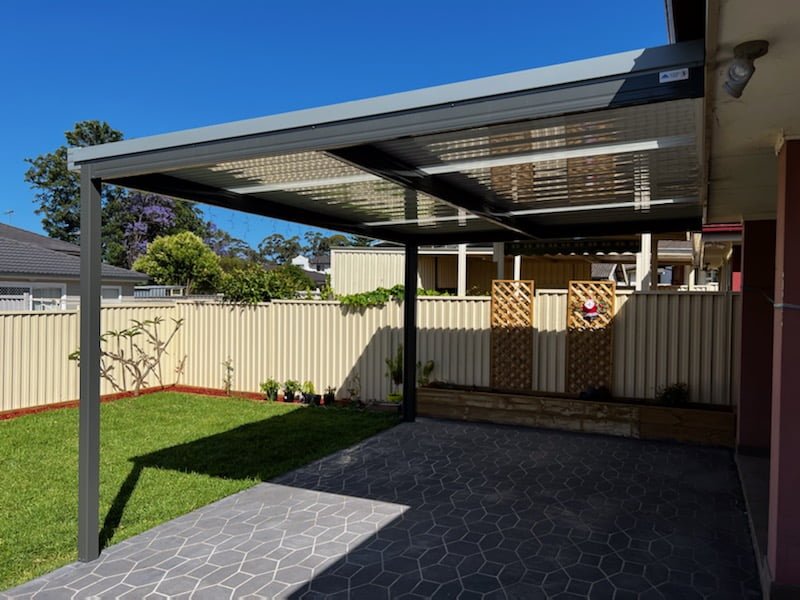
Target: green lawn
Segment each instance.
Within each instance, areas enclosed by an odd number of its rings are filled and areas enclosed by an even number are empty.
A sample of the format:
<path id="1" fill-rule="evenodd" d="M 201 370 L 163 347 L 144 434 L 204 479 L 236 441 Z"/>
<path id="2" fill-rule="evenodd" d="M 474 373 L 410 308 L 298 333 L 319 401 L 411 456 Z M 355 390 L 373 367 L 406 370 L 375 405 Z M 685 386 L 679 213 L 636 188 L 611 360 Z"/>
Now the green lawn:
<path id="1" fill-rule="evenodd" d="M 112 544 L 223 497 L 245 489 L 359 441 L 397 423 L 396 416 L 331 408 L 309 408 L 295 405 L 170 393 L 159 393 L 101 405 L 101 462 L 100 523 L 102 544 Z M 61 409 L 0 422 L 0 591 L 76 560 L 77 496 L 77 409 Z"/>

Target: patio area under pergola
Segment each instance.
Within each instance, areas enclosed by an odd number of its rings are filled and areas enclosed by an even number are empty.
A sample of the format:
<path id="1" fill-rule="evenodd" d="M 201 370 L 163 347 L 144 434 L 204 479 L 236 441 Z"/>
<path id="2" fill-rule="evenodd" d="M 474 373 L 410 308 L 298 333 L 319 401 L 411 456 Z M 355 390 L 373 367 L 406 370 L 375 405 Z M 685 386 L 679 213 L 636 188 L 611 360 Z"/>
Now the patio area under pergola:
<path id="1" fill-rule="evenodd" d="M 759 599 L 761 594 L 734 462 L 724 449 L 494 425 L 421 420 L 392 428 L 355 446 L 197 510 L 106 549 L 97 561 L 66 566 L 0 595 L 1 600 L 49 598 L 344 599 L 510 598 L 523 600 L 640 598 L 645 599 Z M 198 468 L 189 454 L 169 447 L 138 459 L 155 468 Z"/>
<path id="2" fill-rule="evenodd" d="M 415 328 L 417 248 L 424 244 L 541 239 L 570 239 L 642 232 L 680 232 L 699 228 L 704 205 L 703 139 L 704 48 L 702 42 L 681 43 L 355 102 L 69 151 L 70 165 L 82 174 L 82 236 L 79 557 L 85 562 L 98 558 L 98 510 L 100 361 L 100 193 L 102 184 L 111 184 L 399 243 L 405 245 L 404 363 L 417 364 Z M 403 415 L 406 422 L 416 419 L 415 381 L 406 377 L 403 386 Z"/>

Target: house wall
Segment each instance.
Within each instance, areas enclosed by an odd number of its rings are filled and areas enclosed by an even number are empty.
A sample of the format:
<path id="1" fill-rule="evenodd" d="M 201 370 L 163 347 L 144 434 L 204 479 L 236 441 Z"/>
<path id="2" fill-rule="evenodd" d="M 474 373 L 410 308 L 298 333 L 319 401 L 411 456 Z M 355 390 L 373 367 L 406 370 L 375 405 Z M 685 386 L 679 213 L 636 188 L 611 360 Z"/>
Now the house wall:
<path id="1" fill-rule="evenodd" d="M 266 378 L 312 380 L 319 391 L 329 385 L 343 391 L 356 373 L 360 377 L 362 399 L 383 398 L 390 390 L 384 361 L 402 341 L 402 306 L 396 302 L 355 312 L 335 302 L 297 300 L 250 306 L 190 302 L 106 305 L 102 310 L 102 331 L 127 329 L 134 319 L 141 321 L 159 318 L 162 337 L 167 335 L 175 318 L 183 323 L 161 363 L 161 382 L 222 389 L 224 373 L 223 362 L 230 358 L 233 366 L 233 389 L 256 392 Z M 692 400 L 717 404 L 735 404 L 739 392 L 735 366 L 738 361 L 740 296 L 732 293 L 634 293 L 618 292 L 614 336 L 614 376 L 612 392 L 621 397 L 653 398 L 658 388 L 671 383 L 688 383 Z M 78 367 L 67 356 L 78 348 L 78 312 L 0 313 L 0 338 L 3 342 L 0 364 L 0 412 L 78 399 Z M 420 361 L 435 360 L 434 379 L 466 385 L 488 386 L 490 361 L 489 297 L 431 297 L 418 300 L 418 352 Z M 531 389 L 556 393 L 565 391 L 566 291 L 539 289 L 535 297 L 534 365 Z M 107 381 L 103 381 L 102 394 L 116 391 Z M 158 385 L 158 378 L 151 374 L 146 384 Z"/>
<path id="2" fill-rule="evenodd" d="M 66 284 L 66 308 L 70 310 L 78 308 L 80 304 L 80 285 L 79 281 L 68 281 Z M 102 287 L 108 286 L 121 287 L 122 297 L 122 301 L 132 301 L 134 296 L 134 289 L 135 285 L 132 283 L 121 283 L 117 281 L 102 281 Z"/>
<path id="3" fill-rule="evenodd" d="M 45 279 L 30 277 L 17 277 L 13 276 L 0 277 L 0 286 L 7 285 L 15 285 L 40 287 L 61 287 L 64 291 L 63 304 L 62 308 L 68 310 L 77 309 L 80 303 L 80 282 L 76 280 L 60 280 L 56 278 Z M 26 310 L 31 307 L 29 295 L 23 296 L 0 296 L 0 310 Z M 112 286 L 121 290 L 122 301 L 133 301 L 134 283 L 111 281 L 102 281 L 102 287 Z M 32 295 L 36 298 L 36 292 Z"/>

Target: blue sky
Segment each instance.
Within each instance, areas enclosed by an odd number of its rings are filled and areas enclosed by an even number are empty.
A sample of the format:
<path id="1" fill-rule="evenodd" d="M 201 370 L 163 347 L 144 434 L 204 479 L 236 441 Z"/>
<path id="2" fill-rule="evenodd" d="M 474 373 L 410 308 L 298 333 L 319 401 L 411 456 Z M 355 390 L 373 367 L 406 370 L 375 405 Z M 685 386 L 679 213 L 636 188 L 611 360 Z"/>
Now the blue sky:
<path id="1" fill-rule="evenodd" d="M 5 4 L 0 25 L 0 117 L 3 131 L 0 146 L 0 221 L 41 232 L 33 194 L 23 180 L 26 159 L 52 150 L 64 142 L 63 133 L 84 118 L 105 120 L 131 138 L 384 94 L 667 43 L 663 0 L 475 1 L 370 1 L 147 0 L 91 1 L 30 0 Z M 302 235 L 306 227 L 219 209 L 206 209 L 206 214 L 221 227 L 255 245 L 275 230 L 286 235 Z"/>

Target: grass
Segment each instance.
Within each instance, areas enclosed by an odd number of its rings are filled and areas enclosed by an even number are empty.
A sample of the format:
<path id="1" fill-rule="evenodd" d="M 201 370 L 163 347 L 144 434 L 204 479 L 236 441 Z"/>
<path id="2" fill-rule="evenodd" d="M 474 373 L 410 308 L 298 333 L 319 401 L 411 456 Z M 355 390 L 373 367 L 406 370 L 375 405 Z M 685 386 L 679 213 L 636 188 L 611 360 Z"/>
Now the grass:
<path id="1" fill-rule="evenodd" d="M 160 393 L 104 404 L 101 408 L 101 464 L 100 513 L 101 545 L 115 543 L 202 506 L 313 461 L 396 424 L 396 416 L 331 408 L 321 409 L 293 405 L 172 393 Z M 61 409 L 0 422 L 0 591 L 76 560 L 77 500 L 77 409 Z"/>

